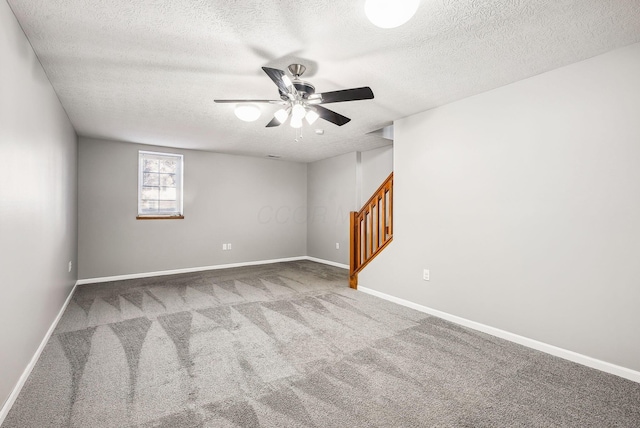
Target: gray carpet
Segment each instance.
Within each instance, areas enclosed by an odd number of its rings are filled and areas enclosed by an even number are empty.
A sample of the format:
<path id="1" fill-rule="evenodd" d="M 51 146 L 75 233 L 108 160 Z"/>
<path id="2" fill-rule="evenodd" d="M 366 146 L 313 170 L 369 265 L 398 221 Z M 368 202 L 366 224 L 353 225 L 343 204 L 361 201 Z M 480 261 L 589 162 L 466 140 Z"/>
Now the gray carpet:
<path id="1" fill-rule="evenodd" d="M 303 261 L 80 286 L 2 427 L 262 427 L 640 427 L 640 384 L 593 370 L 405 308 L 347 288 L 348 276 L 344 270 L 311 262 Z"/>

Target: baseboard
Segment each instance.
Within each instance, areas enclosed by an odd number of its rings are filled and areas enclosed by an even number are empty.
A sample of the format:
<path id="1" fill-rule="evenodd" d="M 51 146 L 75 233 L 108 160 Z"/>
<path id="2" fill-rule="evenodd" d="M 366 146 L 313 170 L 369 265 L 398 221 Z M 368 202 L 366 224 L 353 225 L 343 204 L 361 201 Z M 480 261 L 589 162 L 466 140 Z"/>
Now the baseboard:
<path id="1" fill-rule="evenodd" d="M 586 366 L 640 383 L 640 372 L 610 363 L 590 357 L 568 350 L 551 345 L 506 331 L 453 315 L 412 302 L 374 290 L 364 287 L 358 285 L 358 290 L 363 292 L 443 319 L 476 330 L 543 352 Z"/>
<path id="2" fill-rule="evenodd" d="M 0 410 L 0 426 L 1 426 L 22 389 L 50 338 L 59 322 L 71 299 L 79 282 L 76 282 L 55 319 L 42 340 L 34 355 L 25 369 L 11 393 Z"/>
<path id="3" fill-rule="evenodd" d="M 266 260 L 243 262 L 227 264 L 178 269 L 130 274 L 92 278 L 78 280 L 78 285 L 99 283 L 150 277 L 188 273 L 213 270 L 260 265 L 291 261 L 310 260 L 307 256 L 298 256 L 294 257 Z"/>
<path id="4" fill-rule="evenodd" d="M 305 259 L 311 261 L 332 266 L 344 269 L 350 269 L 349 265 L 339 263 L 327 260 L 307 256 Z"/>

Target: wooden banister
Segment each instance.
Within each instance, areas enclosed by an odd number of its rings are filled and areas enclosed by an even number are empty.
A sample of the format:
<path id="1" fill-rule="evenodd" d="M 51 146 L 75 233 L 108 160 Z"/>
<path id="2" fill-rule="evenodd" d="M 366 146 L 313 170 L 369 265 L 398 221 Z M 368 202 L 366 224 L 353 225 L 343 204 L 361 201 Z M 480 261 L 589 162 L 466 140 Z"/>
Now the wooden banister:
<path id="1" fill-rule="evenodd" d="M 393 173 L 391 173 L 369 200 L 364 205 L 360 212 L 350 212 L 350 275 L 349 284 L 351 288 L 357 288 L 357 274 L 392 241 L 393 235 Z"/>

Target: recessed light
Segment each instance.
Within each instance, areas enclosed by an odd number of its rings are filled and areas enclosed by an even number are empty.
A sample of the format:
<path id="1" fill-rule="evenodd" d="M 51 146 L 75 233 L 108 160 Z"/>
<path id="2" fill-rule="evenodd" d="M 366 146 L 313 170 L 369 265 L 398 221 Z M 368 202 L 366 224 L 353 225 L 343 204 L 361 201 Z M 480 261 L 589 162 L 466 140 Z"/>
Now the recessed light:
<path id="1" fill-rule="evenodd" d="M 324 130 L 322 129 L 315 129 L 315 133 L 318 135 L 322 135 L 324 134 Z"/>

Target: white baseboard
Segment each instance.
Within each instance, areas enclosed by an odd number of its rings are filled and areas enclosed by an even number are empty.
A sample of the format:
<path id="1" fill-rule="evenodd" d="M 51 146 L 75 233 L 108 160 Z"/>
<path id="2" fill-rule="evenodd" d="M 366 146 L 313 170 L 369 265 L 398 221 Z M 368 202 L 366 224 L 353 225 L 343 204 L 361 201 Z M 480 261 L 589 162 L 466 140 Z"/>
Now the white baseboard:
<path id="1" fill-rule="evenodd" d="M 348 269 L 350 268 L 349 265 L 339 263 L 327 260 L 326 260 L 308 256 L 304 259 L 319 263 L 329 265 L 340 268 L 349 270 Z"/>
<path id="2" fill-rule="evenodd" d="M 3 423 L 20 392 L 38 360 L 46 345 L 53 333 L 69 303 L 76 289 L 78 282 L 76 282 L 55 319 L 48 330 L 32 358 L 19 379 L 13 390 L 5 402 L 0 410 L 0 426 Z"/>
<path id="3" fill-rule="evenodd" d="M 208 266 L 159 271 L 130 274 L 102 277 L 83 279 L 78 280 L 78 285 L 86 284 L 90 284 L 123 280 L 160 276 L 213 270 L 268 264 L 283 262 L 305 260 L 310 260 L 310 258 L 306 256 L 299 256 L 295 257 L 266 260 L 243 262 L 227 264 Z"/>
<path id="4" fill-rule="evenodd" d="M 307 256 L 297 256 L 295 257 L 254 261 L 217 265 L 178 269 L 130 274 L 82 279 L 78 280 L 78 285 L 99 283 L 151 277 L 196 272 L 211 270 L 225 269 L 230 268 L 251 266 L 293 261 L 307 260 L 329 265 L 345 269 L 349 269 L 348 265 L 342 264 L 335 262 Z"/>
<path id="5" fill-rule="evenodd" d="M 364 287 L 358 286 L 357 290 L 437 317 L 479 331 L 534 349 L 580 364 L 605 372 L 615 375 L 640 383 L 640 372 L 610 363 L 587 356 L 506 331 L 463 318 L 396 297 L 374 290 Z"/>

